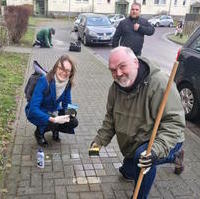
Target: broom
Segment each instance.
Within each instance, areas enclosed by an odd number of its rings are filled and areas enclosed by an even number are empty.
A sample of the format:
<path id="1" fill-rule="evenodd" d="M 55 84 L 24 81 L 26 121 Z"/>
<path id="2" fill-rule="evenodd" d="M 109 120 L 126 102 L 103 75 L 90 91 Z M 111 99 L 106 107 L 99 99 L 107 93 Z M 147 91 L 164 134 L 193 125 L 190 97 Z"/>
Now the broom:
<path id="1" fill-rule="evenodd" d="M 148 146 L 146 155 L 150 154 L 154 140 L 156 136 L 157 130 L 160 123 L 161 118 L 166 104 L 170 89 L 174 79 L 178 66 L 179 62 L 175 61 L 174 65 L 169 78 L 168 82 L 163 98 L 161 102 L 157 116 L 155 122 L 151 137 Z M 137 199 L 137 198 L 140 188 L 143 178 L 144 174 L 143 173 L 145 169 L 143 168 L 141 168 L 139 176 L 135 190 L 134 189 L 133 199 Z"/>

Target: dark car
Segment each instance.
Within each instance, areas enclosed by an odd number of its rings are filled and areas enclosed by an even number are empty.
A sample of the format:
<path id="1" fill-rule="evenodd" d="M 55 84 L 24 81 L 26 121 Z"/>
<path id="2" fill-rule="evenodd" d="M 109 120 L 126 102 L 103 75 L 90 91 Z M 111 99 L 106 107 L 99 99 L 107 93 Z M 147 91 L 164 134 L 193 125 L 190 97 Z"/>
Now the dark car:
<path id="1" fill-rule="evenodd" d="M 82 40 L 84 44 L 84 45 L 93 44 L 110 44 L 112 41 L 112 39 L 116 29 L 113 26 L 107 16 L 98 14 L 86 14 L 81 16 L 80 22 L 78 25 L 78 39 Z"/>
<path id="2" fill-rule="evenodd" d="M 200 113 L 200 27 L 198 27 L 190 37 L 183 47 L 180 49 L 177 55 L 177 61 L 179 61 L 179 64 L 175 78 L 175 81 L 180 94 L 185 113 L 186 119 L 189 120 L 195 120 L 199 119 Z"/>

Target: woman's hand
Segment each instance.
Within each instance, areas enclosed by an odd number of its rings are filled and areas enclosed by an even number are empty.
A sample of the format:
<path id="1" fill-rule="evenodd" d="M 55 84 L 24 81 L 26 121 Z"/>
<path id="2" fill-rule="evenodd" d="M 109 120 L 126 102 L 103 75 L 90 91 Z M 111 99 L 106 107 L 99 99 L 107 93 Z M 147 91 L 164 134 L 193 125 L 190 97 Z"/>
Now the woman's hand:
<path id="1" fill-rule="evenodd" d="M 63 115 L 61 116 L 51 117 L 50 116 L 49 121 L 54 123 L 63 124 L 70 121 L 70 116 L 68 115 Z"/>

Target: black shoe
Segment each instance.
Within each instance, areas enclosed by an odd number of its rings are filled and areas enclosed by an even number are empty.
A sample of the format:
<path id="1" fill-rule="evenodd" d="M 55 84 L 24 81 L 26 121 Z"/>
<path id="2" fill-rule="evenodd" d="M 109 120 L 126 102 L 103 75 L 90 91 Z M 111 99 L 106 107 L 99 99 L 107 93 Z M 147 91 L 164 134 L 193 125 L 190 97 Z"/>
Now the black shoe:
<path id="1" fill-rule="evenodd" d="M 44 133 L 43 135 L 41 134 L 40 133 L 38 129 L 36 129 L 34 135 L 35 133 L 35 136 L 36 140 L 39 145 L 44 147 L 48 146 L 48 143 L 44 136 Z"/>
<path id="2" fill-rule="evenodd" d="M 184 158 L 184 150 L 182 149 L 176 153 L 175 156 L 175 163 L 174 161 L 175 165 L 175 169 L 174 172 L 175 174 L 179 175 L 183 172 L 184 168 L 183 162 Z"/>
<path id="3" fill-rule="evenodd" d="M 35 41 L 32 46 L 33 46 L 33 47 L 37 45 Z"/>
<path id="4" fill-rule="evenodd" d="M 52 137 L 54 141 L 59 142 L 62 140 L 59 138 L 59 133 L 60 132 L 56 131 L 51 132 L 53 133 Z"/>
<path id="5" fill-rule="evenodd" d="M 134 178 L 130 176 L 127 175 L 124 168 L 121 166 L 120 168 L 119 166 L 119 171 L 123 177 L 125 181 L 129 182 L 133 182 L 134 180 Z"/>

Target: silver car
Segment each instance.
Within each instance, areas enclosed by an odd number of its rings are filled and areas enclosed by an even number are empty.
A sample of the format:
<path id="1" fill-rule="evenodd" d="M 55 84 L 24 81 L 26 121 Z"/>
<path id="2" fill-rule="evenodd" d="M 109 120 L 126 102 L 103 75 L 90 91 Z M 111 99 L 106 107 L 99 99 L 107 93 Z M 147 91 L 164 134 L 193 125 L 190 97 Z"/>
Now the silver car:
<path id="1" fill-rule="evenodd" d="M 114 24 L 115 27 L 117 27 L 120 21 L 124 20 L 125 18 L 126 17 L 122 14 L 112 14 L 108 15 L 108 17 L 112 24 Z"/>
<path id="2" fill-rule="evenodd" d="M 78 39 L 83 41 L 84 45 L 93 44 L 110 44 L 112 43 L 112 39 L 114 35 L 116 29 L 111 23 L 107 16 L 98 14 L 84 14 L 86 15 L 82 15 L 80 22 L 78 26 Z"/>
<path id="3" fill-rule="evenodd" d="M 172 17 L 167 15 L 163 15 L 159 16 L 156 16 L 148 20 L 148 22 L 152 24 L 153 26 L 157 27 L 161 26 L 168 27 L 172 27 L 174 26 L 174 22 Z"/>

